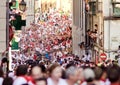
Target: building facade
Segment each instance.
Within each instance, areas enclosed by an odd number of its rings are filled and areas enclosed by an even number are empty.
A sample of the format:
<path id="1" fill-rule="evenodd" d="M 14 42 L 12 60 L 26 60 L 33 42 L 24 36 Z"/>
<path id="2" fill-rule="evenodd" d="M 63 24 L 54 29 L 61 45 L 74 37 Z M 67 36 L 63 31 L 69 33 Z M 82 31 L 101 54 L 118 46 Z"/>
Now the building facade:
<path id="1" fill-rule="evenodd" d="M 30 26 L 30 23 L 33 23 L 35 19 L 35 9 L 34 11 L 35 7 L 35 0 L 23 0 L 26 2 L 27 6 L 26 5 L 27 8 L 25 12 L 26 16 L 26 27 Z"/>
<path id="2" fill-rule="evenodd" d="M 92 38 L 87 41 L 90 41 L 90 46 L 88 46 L 92 53 L 91 56 L 92 54 L 92 58 L 94 62 L 98 62 L 100 55 L 100 54 L 104 52 L 104 24 L 103 17 L 104 19 L 103 10 L 103 2 L 105 1 L 99 0 L 87 0 L 86 5 L 88 5 L 88 8 L 86 14 L 86 26 L 87 24 L 86 28 L 86 32 L 88 30 L 90 30 L 90 35 L 88 35 Z"/>
<path id="3" fill-rule="evenodd" d="M 2 0 L 0 4 L 0 8 L 1 12 L 0 15 L 0 24 L 1 22 L 0 27 L 0 35 L 1 33 L 0 40 L 0 54 L 5 51 L 7 46 L 6 44 L 7 44 L 6 36 L 7 38 L 6 33 L 7 32 L 6 29 L 7 31 L 6 26 L 7 28 L 6 21 L 7 17 L 6 16 L 6 9 L 7 11 L 6 6 L 6 0 Z M 9 41 L 9 40 L 8 39 L 8 41 Z M 0 55 L 0 56 L 1 56 L 2 55 Z"/>
<path id="4" fill-rule="evenodd" d="M 120 45 L 120 37 L 119 39 L 120 33 L 119 25 L 120 21 L 120 1 L 118 0 L 73 0 L 72 12 L 73 14 L 73 28 L 72 32 L 73 42 L 73 54 L 81 56 L 85 54 L 85 52 L 91 51 L 92 60 L 97 63 L 100 59 L 101 61 L 100 57 L 101 53 L 105 53 L 107 55 L 107 59 L 114 59 L 117 54 L 116 53 L 117 50 L 119 45 Z M 90 30 L 90 37 L 93 38 L 92 40 L 87 38 L 86 39 L 87 31 Z M 81 49 L 78 44 L 82 44 L 80 43 L 85 42 L 84 47 L 85 48 Z M 90 45 L 87 45 L 88 43 L 86 40 L 90 42 Z"/>
<path id="5" fill-rule="evenodd" d="M 114 51 L 115 51 L 117 50 L 119 45 L 120 45 L 120 28 L 119 30 L 120 24 L 119 25 L 120 21 L 120 0 L 105 0 L 103 3 L 103 13 L 104 17 L 103 19 L 104 27 L 103 25 L 104 29 L 104 48 L 108 56 L 108 58 L 114 59 L 117 54 L 116 55 Z"/>
<path id="6" fill-rule="evenodd" d="M 85 42 L 85 1 L 83 0 L 72 0 L 72 12 L 73 18 L 72 16 L 73 20 L 72 28 L 72 32 L 73 46 L 72 44 L 73 48 L 72 46 L 73 50 L 73 54 L 78 55 L 80 57 L 85 54 L 85 48 L 80 48 L 80 44 L 83 42 Z"/>
<path id="7" fill-rule="evenodd" d="M 119 30 L 120 24 L 119 25 L 120 21 L 120 1 L 118 0 L 88 0 L 89 8 L 90 8 L 88 13 L 87 22 L 87 28 L 91 30 L 91 31 L 95 31 L 93 30 L 97 29 L 96 39 L 97 38 L 96 42 L 92 42 L 94 43 L 92 51 L 93 52 L 93 56 L 95 60 L 99 60 L 100 58 L 100 54 L 102 53 L 106 53 L 107 55 L 107 59 L 114 59 L 116 54 L 115 51 L 117 51 L 118 47 L 120 44 L 120 37 L 119 39 L 120 32 L 120 28 Z M 97 28 L 96 26 L 97 24 Z"/>

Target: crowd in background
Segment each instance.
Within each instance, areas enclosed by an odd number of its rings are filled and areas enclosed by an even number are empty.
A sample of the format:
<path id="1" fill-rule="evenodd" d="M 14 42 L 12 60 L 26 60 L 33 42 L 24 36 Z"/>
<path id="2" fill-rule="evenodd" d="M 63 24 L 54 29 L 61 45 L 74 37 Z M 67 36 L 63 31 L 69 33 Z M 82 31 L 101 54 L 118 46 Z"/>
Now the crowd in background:
<path id="1" fill-rule="evenodd" d="M 36 24 L 30 24 L 32 25 L 28 28 L 24 28 L 26 29 L 19 35 L 18 36 L 20 37 L 19 48 L 20 46 L 20 51 L 18 52 L 12 52 L 12 56 L 13 60 L 19 59 L 17 60 L 19 61 L 23 61 L 23 62 L 30 59 L 34 59 L 35 60 L 44 57 L 50 60 L 54 60 L 58 58 L 62 58 L 67 56 L 72 53 L 72 36 L 71 38 L 72 32 L 72 28 L 70 27 L 72 22 L 71 17 L 71 16 L 64 13 L 60 13 L 59 11 L 53 11 L 45 14 L 45 13 L 36 19 Z"/>

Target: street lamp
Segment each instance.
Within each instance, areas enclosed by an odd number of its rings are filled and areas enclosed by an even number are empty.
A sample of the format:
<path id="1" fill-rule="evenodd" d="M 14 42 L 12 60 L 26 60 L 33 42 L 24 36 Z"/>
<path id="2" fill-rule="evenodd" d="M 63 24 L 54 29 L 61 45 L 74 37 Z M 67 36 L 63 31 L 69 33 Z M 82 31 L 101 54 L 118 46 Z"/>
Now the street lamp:
<path id="1" fill-rule="evenodd" d="M 23 0 L 19 3 L 19 9 L 24 12 L 26 9 L 26 2 Z"/>

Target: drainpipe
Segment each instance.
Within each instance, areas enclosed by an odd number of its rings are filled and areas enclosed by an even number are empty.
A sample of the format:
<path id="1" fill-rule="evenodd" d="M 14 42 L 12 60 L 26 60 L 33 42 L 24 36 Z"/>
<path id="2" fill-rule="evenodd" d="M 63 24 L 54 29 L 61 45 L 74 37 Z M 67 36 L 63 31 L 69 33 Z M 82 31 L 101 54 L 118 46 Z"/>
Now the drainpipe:
<path id="1" fill-rule="evenodd" d="M 7 0 L 6 3 L 6 48 L 10 47 L 9 46 L 9 0 Z"/>
<path id="2" fill-rule="evenodd" d="M 109 25 L 108 36 L 109 36 L 108 41 L 108 55 L 110 59 L 110 43 L 111 43 L 110 41 L 110 37 L 111 33 L 110 35 L 111 30 L 110 32 L 111 28 L 110 26 L 112 25 L 110 25 L 111 21 L 111 6 L 109 9 L 109 18 L 110 16 Z"/>
<path id="3" fill-rule="evenodd" d="M 35 0 L 34 1 L 34 25 L 35 23 Z"/>

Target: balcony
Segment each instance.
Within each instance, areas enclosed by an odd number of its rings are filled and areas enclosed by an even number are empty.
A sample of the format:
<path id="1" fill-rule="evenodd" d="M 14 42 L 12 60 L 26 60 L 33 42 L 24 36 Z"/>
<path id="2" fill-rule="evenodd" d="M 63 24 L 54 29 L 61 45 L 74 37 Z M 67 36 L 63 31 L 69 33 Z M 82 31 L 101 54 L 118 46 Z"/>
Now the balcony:
<path id="1" fill-rule="evenodd" d="M 120 0 L 111 0 L 112 4 L 120 4 Z"/>
<path id="2" fill-rule="evenodd" d="M 88 1 L 92 3 L 97 2 L 97 0 L 90 0 Z"/>

